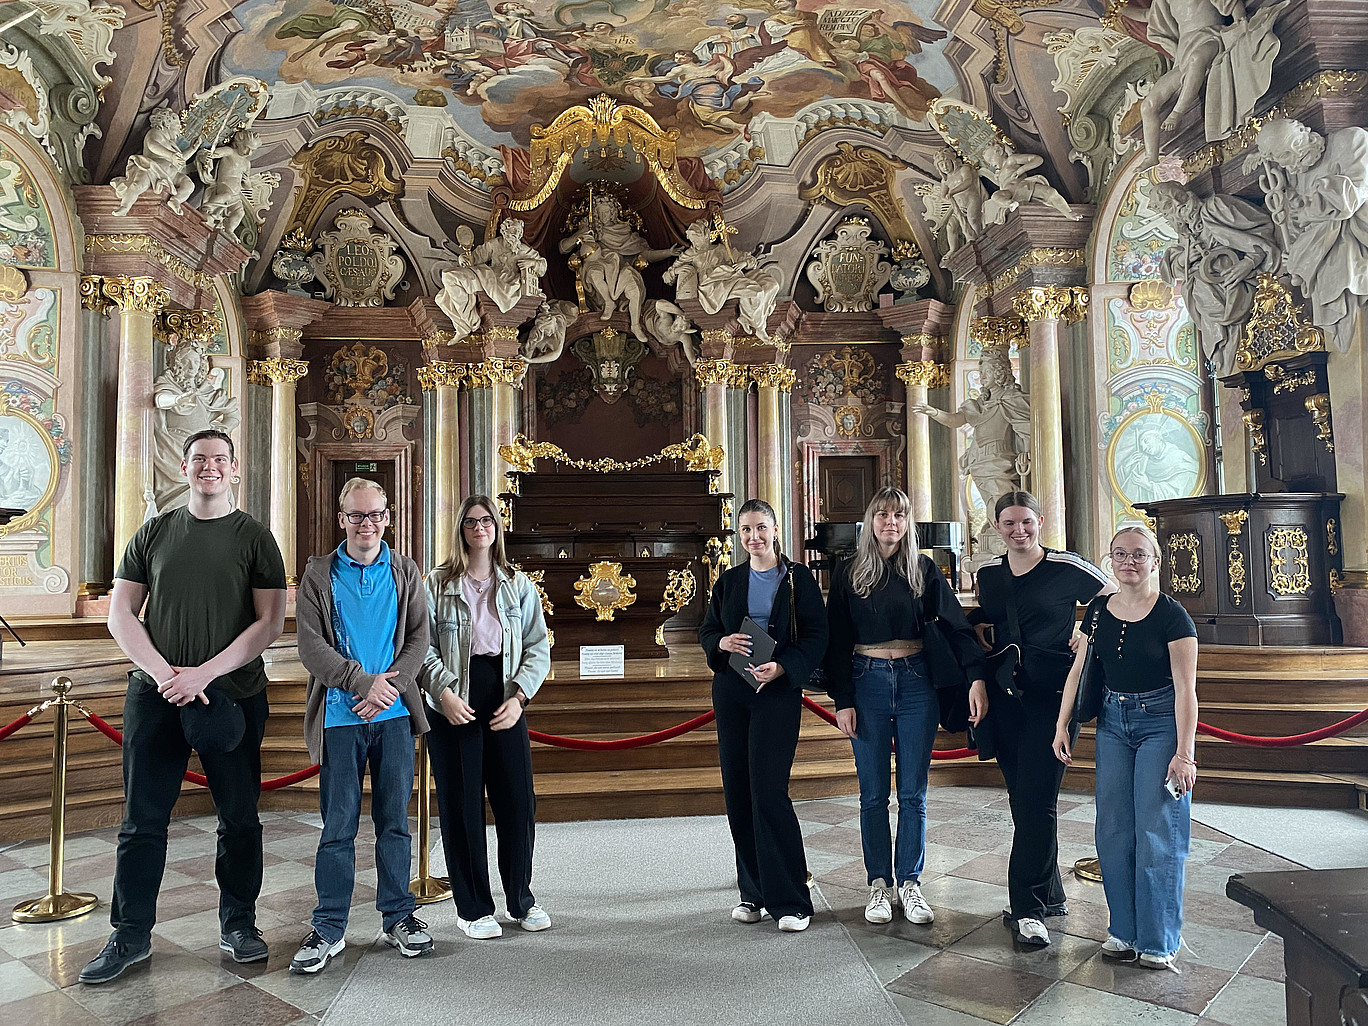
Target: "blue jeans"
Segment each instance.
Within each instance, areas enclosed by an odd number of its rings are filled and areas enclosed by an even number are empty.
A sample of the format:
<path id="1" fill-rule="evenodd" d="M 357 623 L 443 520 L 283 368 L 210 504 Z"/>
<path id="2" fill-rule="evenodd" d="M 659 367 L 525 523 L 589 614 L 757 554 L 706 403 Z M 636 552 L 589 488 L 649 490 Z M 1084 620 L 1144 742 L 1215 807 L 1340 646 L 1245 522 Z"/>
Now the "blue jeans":
<path id="1" fill-rule="evenodd" d="M 926 804 L 930 757 L 939 722 L 939 702 L 921 654 L 891 660 L 872 658 L 856 653 L 851 661 L 857 734 L 852 743 L 860 791 L 861 829 L 864 860 L 869 884 L 881 879 L 896 884 L 918 880 L 925 862 Z M 899 809 L 895 859 L 888 811 L 890 791 L 890 761 L 895 737 L 897 745 L 896 778 Z"/>
<path id="2" fill-rule="evenodd" d="M 1190 841 L 1190 793 L 1175 801 L 1164 787 L 1168 768 L 1177 748 L 1174 689 L 1170 688 L 1139 694 L 1106 692 L 1098 721 L 1096 737 L 1096 844 L 1110 916 L 1109 934 L 1144 953 L 1163 956 L 1175 953 L 1180 944 L 1185 867 Z"/>
<path id="3" fill-rule="evenodd" d="M 408 716 L 378 722 L 324 729 L 324 751 L 320 774 L 320 803 L 323 825 L 316 861 L 315 882 L 319 901 L 312 918 L 312 928 L 331 945 L 344 937 L 353 892 L 355 872 L 355 839 L 358 830 L 363 781 L 369 764 L 372 784 L 371 811 L 376 833 L 377 908 L 383 915 L 383 928 L 387 931 L 414 911 L 417 902 L 409 889 L 412 850 L 408 820 L 408 806 L 413 787 L 415 761 L 413 737 Z"/>

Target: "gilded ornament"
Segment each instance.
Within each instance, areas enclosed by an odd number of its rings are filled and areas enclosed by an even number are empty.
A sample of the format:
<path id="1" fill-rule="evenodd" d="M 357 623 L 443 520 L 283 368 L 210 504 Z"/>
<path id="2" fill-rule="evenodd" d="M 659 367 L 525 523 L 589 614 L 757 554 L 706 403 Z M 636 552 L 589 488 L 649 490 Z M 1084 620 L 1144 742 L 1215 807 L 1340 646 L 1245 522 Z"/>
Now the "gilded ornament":
<path id="1" fill-rule="evenodd" d="M 1302 527 L 1274 527 L 1268 531 L 1269 561 L 1271 576 L 1270 587 L 1275 594 L 1282 596 L 1307 593 L 1311 586 L 1309 570 L 1308 536 Z"/>
<path id="2" fill-rule="evenodd" d="M 1136 311 L 1173 309 L 1175 297 L 1173 286 L 1161 279 L 1155 278 L 1135 282 L 1129 289 L 1128 302 L 1131 308 Z"/>
<path id="3" fill-rule="evenodd" d="M 662 624 L 657 626 L 655 637 L 655 643 L 659 646 L 666 647 L 666 642 L 664 638 L 664 625 Z"/>
<path id="4" fill-rule="evenodd" d="M 0 301 L 12 303 L 18 302 L 28 292 L 28 282 L 23 272 L 13 265 L 5 264 L 0 266 Z"/>
<path id="5" fill-rule="evenodd" d="M 920 386 L 928 389 L 948 387 L 951 381 L 950 370 L 948 366 L 929 361 L 898 364 L 896 370 L 897 377 L 908 386 Z"/>
<path id="6" fill-rule="evenodd" d="M 796 373 L 795 369 L 772 364 L 761 364 L 751 366 L 751 376 L 759 388 L 775 388 L 784 393 L 790 392 L 796 381 Z"/>
<path id="7" fill-rule="evenodd" d="M 1252 312 L 1242 335 L 1236 355 L 1236 367 L 1242 371 L 1256 370 L 1273 360 L 1294 357 L 1303 353 L 1325 351 L 1323 331 L 1304 320 L 1301 306 L 1292 303 L 1290 290 L 1271 274 L 1262 271 L 1259 276 Z"/>
<path id="8" fill-rule="evenodd" d="M 469 388 L 489 388 L 497 384 L 506 384 L 516 389 L 522 389 L 524 382 L 528 363 L 520 358 L 499 358 L 491 357 L 480 363 L 467 365 L 466 379 Z"/>
<path id="9" fill-rule="evenodd" d="M 1027 288 L 1013 298 L 1013 308 L 1017 316 L 1027 321 L 1055 320 L 1068 324 L 1082 320 L 1086 314 L 1088 306 L 1088 293 L 1086 288 L 1050 285 Z"/>
<path id="10" fill-rule="evenodd" d="M 721 385 L 732 387 L 737 378 L 737 370 L 744 376 L 744 369 L 727 359 L 699 359 L 693 368 L 698 386 L 702 390 L 711 385 Z"/>
<path id="11" fill-rule="evenodd" d="M 1032 269 L 1044 267 L 1065 268 L 1081 268 L 1085 266 L 1086 260 L 1083 250 L 1066 248 L 1033 248 L 1014 266 L 978 288 L 976 292 L 976 300 L 981 302 L 1014 284 L 1023 274 Z"/>
<path id="12" fill-rule="evenodd" d="M 434 328 L 422 337 L 421 344 L 424 349 L 434 349 L 441 346 L 454 343 L 456 339 L 452 331 L 438 328 Z"/>
<path id="13" fill-rule="evenodd" d="M 1292 374 L 1280 365 L 1276 363 L 1269 363 L 1263 369 L 1264 376 L 1270 382 L 1274 383 L 1273 394 L 1278 395 L 1285 391 L 1292 392 L 1304 387 L 1315 385 L 1317 378 L 1316 370 L 1312 367 L 1300 374 Z"/>
<path id="14" fill-rule="evenodd" d="M 1329 394 L 1319 393 L 1305 398 L 1304 405 L 1317 428 L 1317 438 L 1323 442 L 1328 453 L 1334 453 L 1334 445 L 1331 421 L 1331 403 Z"/>
<path id="15" fill-rule="evenodd" d="M 520 432 L 513 440 L 512 444 L 499 446 L 499 457 L 516 472 L 535 472 L 535 459 L 547 458 L 574 469 L 586 470 L 603 473 L 630 471 L 671 459 L 687 461 L 688 470 L 715 472 L 721 467 L 725 455 L 722 446 L 712 446 L 702 434 L 695 434 L 685 441 L 667 446 L 658 454 L 623 463 L 606 457 L 591 461 L 570 458 L 563 450 L 549 442 L 533 442 Z"/>
<path id="16" fill-rule="evenodd" d="M 419 368 L 417 372 L 421 389 L 430 392 L 442 387 L 458 388 L 464 381 L 468 369 L 467 364 L 432 359 L 427 365 Z"/>
<path id="17" fill-rule="evenodd" d="M 822 159 L 815 170 L 815 183 L 800 190 L 799 199 L 806 201 L 825 199 L 840 209 L 859 204 L 867 206 L 876 214 L 895 245 L 894 256 L 898 261 L 915 259 L 921 256 L 914 229 L 907 218 L 904 205 L 896 194 L 895 187 L 898 172 L 909 167 L 907 163 L 873 147 L 843 142 L 837 142 L 837 151 Z"/>
<path id="18" fill-rule="evenodd" d="M 1332 556 L 1337 556 L 1339 553 L 1338 526 L 1335 518 L 1332 517 L 1327 519 L 1326 528 L 1327 552 Z"/>
<path id="19" fill-rule="evenodd" d="M 146 234 L 115 234 L 111 235 L 90 235 L 86 236 L 85 251 L 89 254 L 117 254 L 140 253 L 161 264 L 175 277 L 199 289 L 212 289 L 214 281 L 213 276 L 193 268 L 179 258 L 167 252 L 158 241 Z"/>
<path id="20" fill-rule="evenodd" d="M 373 437 L 375 422 L 375 415 L 373 410 L 365 406 L 349 406 L 343 410 L 343 420 L 350 437 L 354 439 L 360 439 Z"/>
<path id="21" fill-rule="evenodd" d="M 282 351 L 291 351 L 301 344 L 303 332 L 301 328 L 285 326 L 277 326 L 266 329 L 253 329 L 248 332 L 248 342 L 249 346 L 268 350 L 273 348 Z"/>
<path id="22" fill-rule="evenodd" d="M 857 437 L 864 433 L 863 418 L 863 409 L 860 405 L 846 404 L 835 409 L 834 416 L 838 436 L 846 438 Z"/>
<path id="23" fill-rule="evenodd" d="M 158 339 L 169 344 L 174 344 L 173 339 L 182 339 L 206 344 L 223 329 L 222 321 L 214 310 L 187 310 L 169 309 L 161 312 L 154 326 L 154 333 Z"/>
<path id="24" fill-rule="evenodd" d="M 616 611 L 627 608 L 636 602 L 637 597 L 631 589 L 636 586 L 635 578 L 629 574 L 624 574 L 621 563 L 609 561 L 602 561 L 590 564 L 587 576 L 582 576 L 574 582 L 576 603 L 584 609 L 594 611 L 597 621 L 614 621 Z"/>
<path id="25" fill-rule="evenodd" d="M 1342 575 L 1339 570 L 1332 567 L 1329 571 L 1329 585 L 1332 593 L 1337 591 L 1344 586 L 1344 580 Z"/>
<path id="26" fill-rule="evenodd" d="M 1019 348 L 1027 344 L 1026 330 L 1022 321 L 1014 317 L 984 316 L 971 321 L 969 331 L 971 339 L 979 343 L 983 352 L 987 352 L 998 349 L 1009 349 L 1014 344 Z"/>
<path id="27" fill-rule="evenodd" d="M 1229 584 L 1232 604 L 1238 607 L 1242 605 L 1244 592 L 1247 586 L 1247 576 L 1243 553 L 1239 546 L 1237 538 L 1231 536 L 1227 564 Z"/>
<path id="28" fill-rule="evenodd" d="M 1268 461 L 1267 446 L 1267 441 L 1264 429 L 1264 415 L 1262 410 L 1250 410 L 1243 413 L 1242 418 L 1249 436 L 1250 451 L 1257 457 L 1261 465 L 1266 465 Z"/>
<path id="29" fill-rule="evenodd" d="M 718 537 L 711 537 L 705 542 L 702 560 L 708 568 L 708 589 L 711 594 L 723 569 L 723 560 L 728 548 Z"/>
<path id="30" fill-rule="evenodd" d="M 170 303 L 170 293 L 166 285 L 154 278 L 143 276 L 117 276 L 103 278 L 101 288 L 104 295 L 124 312 L 137 312 L 157 314 Z"/>
<path id="31" fill-rule="evenodd" d="M 1170 592 L 1174 594 L 1198 594 L 1202 588 L 1200 561 L 1200 539 L 1195 532 L 1184 532 L 1171 535 L 1168 541 L 1168 551 L 1170 571 Z M 1179 553 L 1187 553 L 1189 560 L 1187 573 L 1180 573 L 1178 559 Z"/>
<path id="32" fill-rule="evenodd" d="M 499 512 L 505 531 L 513 531 L 512 515 L 512 511 L 508 500 L 501 497 L 496 500 Z"/>
<path id="33" fill-rule="evenodd" d="M 660 611 L 680 612 L 693 598 L 696 592 L 696 579 L 691 569 L 670 570 L 660 606 Z"/>
<path id="34" fill-rule="evenodd" d="M 28 436 L 30 449 L 29 458 L 35 466 L 41 466 L 41 461 L 47 461 L 47 485 L 35 500 L 27 504 L 27 510 L 0 527 L 0 538 L 35 527 L 43 529 L 41 519 L 54 502 L 60 479 L 60 456 L 50 431 L 42 422 L 20 406 L 16 397 L 8 392 L 0 392 L 0 420 L 14 418 L 25 423 L 12 431 L 11 438 L 17 439 Z"/>
<path id="35" fill-rule="evenodd" d="M 1248 513 L 1243 510 L 1234 510 L 1220 514 L 1220 518 L 1225 525 L 1229 535 L 1236 536 L 1242 533 L 1244 525 L 1248 520 Z"/>
<path id="36" fill-rule="evenodd" d="M 915 347 L 926 348 L 937 351 L 941 350 L 946 344 L 946 337 L 928 333 L 912 333 L 901 336 L 900 343 L 904 348 Z"/>
<path id="37" fill-rule="evenodd" d="M 403 178 L 392 174 L 388 159 L 382 150 L 369 143 L 366 132 L 354 131 L 342 136 L 328 136 L 302 149 L 291 161 L 304 184 L 288 223 L 310 231 L 327 207 L 336 199 L 343 196 L 379 203 L 396 198 L 404 193 Z"/>
<path id="38" fill-rule="evenodd" d="M 83 307 L 98 313 L 103 316 L 107 314 L 113 305 L 112 301 L 102 293 L 102 278 L 97 275 L 83 275 L 80 280 L 79 287 L 80 300 Z"/>
<path id="39" fill-rule="evenodd" d="M 730 530 L 732 526 L 733 507 L 731 499 L 724 499 L 721 512 L 724 530 Z"/>
<path id="40" fill-rule="evenodd" d="M 294 385 L 303 377 L 307 375 L 309 368 L 307 361 L 275 357 L 249 363 L 249 374 L 255 373 L 257 380 L 275 385 L 284 384 Z"/>

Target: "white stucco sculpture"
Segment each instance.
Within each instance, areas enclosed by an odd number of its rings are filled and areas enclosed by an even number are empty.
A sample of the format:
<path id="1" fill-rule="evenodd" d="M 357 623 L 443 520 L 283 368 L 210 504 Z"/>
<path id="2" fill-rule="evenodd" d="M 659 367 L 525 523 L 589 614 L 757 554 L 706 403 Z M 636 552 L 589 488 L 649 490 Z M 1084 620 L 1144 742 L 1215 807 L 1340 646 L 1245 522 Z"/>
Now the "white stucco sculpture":
<path id="1" fill-rule="evenodd" d="M 1225 139 L 1244 123 L 1270 85 L 1273 64 L 1281 46 L 1272 26 L 1290 0 L 1262 4 L 1251 16 L 1246 12 L 1244 0 L 1154 0 L 1147 11 L 1131 3 L 1122 10 L 1123 16 L 1146 22 L 1148 43 L 1174 58 L 1171 68 L 1156 81 L 1141 102 L 1142 135 L 1149 165 L 1159 162 L 1161 131 L 1171 131 L 1205 92 L 1205 137 L 1209 142 Z"/>
<path id="2" fill-rule="evenodd" d="M 261 145 L 261 138 L 254 130 L 243 128 L 234 133 L 227 145 L 203 149 L 196 158 L 197 171 L 206 188 L 200 208 L 210 226 L 234 236 L 245 219 L 253 213 L 251 160 L 254 153 Z"/>
<path id="3" fill-rule="evenodd" d="M 504 312 L 508 312 L 524 297 L 545 297 L 538 281 L 546 272 L 547 260 L 523 241 L 524 222 L 514 217 L 501 221 L 496 237 L 472 249 L 473 235 L 465 225 L 457 232 L 462 250 L 455 265 L 442 272 L 442 286 L 435 298 L 440 309 L 451 319 L 458 339 L 480 330 L 481 318 L 478 309 L 478 297 L 482 294 Z"/>
<path id="4" fill-rule="evenodd" d="M 151 112 L 142 153 L 129 156 L 124 176 L 112 180 L 110 184 L 121 201 L 113 213 L 118 217 L 127 214 L 136 200 L 146 192 L 158 193 L 165 191 L 169 193 L 168 206 L 178 214 L 195 188 L 194 182 L 185 172 L 188 154 L 181 152 L 177 142 L 181 126 L 178 114 L 167 108 L 160 108 Z"/>
<path id="5" fill-rule="evenodd" d="M 989 516 L 989 522 L 977 538 L 977 556 L 981 558 L 1005 552 L 1005 546 L 990 519 L 997 497 L 1021 487 L 1021 477 L 1029 468 L 1030 424 L 1029 398 L 1017 382 L 1006 350 L 997 348 L 984 351 L 979 360 L 979 393 L 977 397 L 966 399 L 955 412 L 947 412 L 925 404 L 914 404 L 908 408 L 953 429 L 968 426 L 972 432 L 970 443 L 958 461 L 962 474 L 969 476 Z"/>
<path id="6" fill-rule="evenodd" d="M 1149 188 L 1150 206 L 1164 217 L 1179 239 L 1163 255 L 1160 274 L 1167 283 L 1180 285 L 1184 301 L 1197 326 L 1203 352 L 1212 363 L 1218 378 L 1234 373 L 1239 340 L 1254 301 L 1259 272 L 1276 272 L 1282 255 L 1272 220 L 1263 208 L 1235 197 L 1216 195 L 1202 199 L 1184 185 L 1163 180 Z"/>
<path id="7" fill-rule="evenodd" d="M 663 274 L 663 281 L 676 285 L 676 300 L 696 299 L 708 314 L 717 314 L 731 298 L 739 301 L 739 321 L 743 329 L 767 344 L 770 340 L 766 324 L 776 305 L 781 283 L 768 271 L 760 268 L 757 258 L 751 254 L 734 255 L 724 242 L 714 241 L 708 220 L 701 218 L 689 225 L 686 231 L 688 247 Z"/>
<path id="8" fill-rule="evenodd" d="M 962 161 L 953 148 L 946 147 L 936 152 L 933 160 L 936 171 L 941 177 L 924 196 L 926 211 L 938 234 L 944 238 L 949 253 L 980 237 L 984 228 L 983 210 L 987 195 L 977 168 Z"/>
<path id="9" fill-rule="evenodd" d="M 532 322 L 527 339 L 522 348 L 522 354 L 525 361 L 531 364 L 550 363 L 558 360 L 564 349 L 568 327 L 580 316 L 577 303 L 564 300 L 547 300 L 542 302 Z"/>
<path id="10" fill-rule="evenodd" d="M 239 425 L 241 418 L 239 400 L 229 395 L 222 386 L 224 371 L 211 367 L 204 343 L 183 338 L 169 351 L 167 371 L 154 380 L 152 393 L 153 411 L 153 489 L 157 510 L 161 512 L 184 505 L 188 501 L 189 487 L 180 469 L 185 439 L 195 432 L 211 428 L 231 432 Z"/>
<path id="11" fill-rule="evenodd" d="M 683 310 L 675 304 L 666 300 L 652 300 L 647 302 L 643 318 L 648 334 L 663 346 L 679 345 L 691 367 L 696 363 L 697 356 L 695 344 L 696 330 Z"/>
<path id="12" fill-rule="evenodd" d="M 1072 211 L 1066 198 L 1056 190 L 1043 175 L 1029 173 L 1044 163 L 1039 155 L 1016 153 L 1001 143 L 996 142 L 985 145 L 980 154 L 986 174 L 1000 186 L 983 204 L 983 220 L 990 224 L 1002 224 L 1011 212 L 1023 203 L 1036 202 L 1049 206 L 1071 220 L 1081 220 L 1082 214 Z"/>
<path id="13" fill-rule="evenodd" d="M 628 313 L 631 333 L 642 342 L 648 341 L 641 321 L 646 288 L 639 269 L 651 262 L 678 255 L 682 248 L 652 249 L 644 237 L 622 218 L 621 207 L 614 196 L 600 194 L 592 199 L 588 213 L 574 233 L 560 242 L 559 249 L 562 254 L 577 250 L 580 263 L 577 274 L 582 282 L 587 298 L 591 298 L 601 311 L 601 319 L 607 322 L 620 307 Z"/>
<path id="14" fill-rule="evenodd" d="M 1286 271 L 1311 301 L 1313 323 L 1322 328 L 1340 353 L 1349 350 L 1357 315 L 1368 310 L 1368 129 L 1347 126 L 1324 137 L 1296 120 L 1281 119 L 1265 125 L 1257 136 L 1256 151 L 1246 162 L 1246 170 L 1262 163 L 1261 180 L 1267 207 L 1282 238 Z"/>

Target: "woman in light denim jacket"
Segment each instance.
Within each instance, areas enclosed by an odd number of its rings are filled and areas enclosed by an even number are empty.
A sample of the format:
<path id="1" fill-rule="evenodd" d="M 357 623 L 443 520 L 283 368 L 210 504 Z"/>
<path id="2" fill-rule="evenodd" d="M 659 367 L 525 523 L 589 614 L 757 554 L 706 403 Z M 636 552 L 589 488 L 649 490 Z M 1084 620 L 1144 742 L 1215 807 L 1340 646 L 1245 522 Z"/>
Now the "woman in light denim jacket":
<path id="1" fill-rule="evenodd" d="M 549 640 L 538 593 L 528 577 L 510 565 L 504 552 L 503 527 L 493 500 L 477 494 L 464 500 L 457 516 L 452 557 L 429 573 L 425 587 L 428 597 L 430 646 L 420 678 L 428 705 L 440 715 L 432 717 L 429 750 L 437 792 L 442 837 L 460 928 L 473 940 L 501 936 L 488 876 L 484 806 L 486 792 L 495 823 L 499 867 L 509 919 L 531 933 L 550 927 L 550 918 L 531 892 L 535 807 L 529 734 L 523 710 L 550 671 Z"/>

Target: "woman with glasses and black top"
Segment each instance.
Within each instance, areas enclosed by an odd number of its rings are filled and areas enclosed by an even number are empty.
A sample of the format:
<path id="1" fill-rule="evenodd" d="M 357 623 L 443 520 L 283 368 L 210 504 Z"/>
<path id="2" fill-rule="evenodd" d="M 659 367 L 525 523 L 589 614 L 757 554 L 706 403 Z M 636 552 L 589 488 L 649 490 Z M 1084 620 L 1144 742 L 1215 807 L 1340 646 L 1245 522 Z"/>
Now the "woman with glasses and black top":
<path id="1" fill-rule="evenodd" d="M 781 552 L 775 512 L 767 502 L 754 498 L 741 505 L 737 519 L 738 533 L 749 560 L 723 573 L 715 584 L 699 639 L 713 673 L 713 694 L 725 804 L 734 844 L 741 901 L 732 911 L 734 921 L 756 924 L 767 910 L 783 932 L 801 932 L 808 927 L 812 911 L 801 831 L 788 791 L 802 711 L 802 689 L 825 652 L 828 634 L 826 612 L 818 585 L 807 567 L 786 560 Z M 744 678 L 731 664 L 732 655 L 752 656 L 752 636 L 741 629 L 747 616 L 777 643 L 771 657 L 755 666 L 746 665 Z"/>
<path id="2" fill-rule="evenodd" d="M 1147 527 L 1123 526 L 1112 540 L 1109 551 L 1120 591 L 1094 601 L 1084 621 L 1092 630 L 1093 673 L 1101 673 L 1103 687 L 1095 741 L 1096 846 L 1111 920 L 1102 956 L 1152 969 L 1172 969 L 1181 940 L 1185 864 L 1190 842 L 1190 794 L 1196 780 L 1195 733 L 1198 716 L 1196 677 L 1198 646 L 1193 620 L 1178 602 L 1158 590 L 1159 545 Z M 1069 676 L 1052 745 L 1061 765 L 1071 762 L 1070 719 L 1087 654 L 1080 650 Z"/>
<path id="3" fill-rule="evenodd" d="M 458 511 L 452 557 L 429 573 L 427 580 L 430 644 L 421 680 L 429 705 L 438 715 L 430 716 L 429 749 L 437 793 L 441 832 L 460 930 L 474 940 L 501 936 L 489 881 L 484 806 L 486 792 L 498 842 L 498 865 L 510 920 L 531 933 L 549 928 L 552 920 L 531 894 L 535 806 L 529 734 L 524 709 L 550 671 L 550 645 L 539 596 L 528 576 L 510 566 L 504 551 L 503 525 L 492 499 L 478 495 L 467 498 Z"/>
<path id="4" fill-rule="evenodd" d="M 931 753 L 939 725 L 941 689 L 969 685 L 969 721 L 976 726 L 987 711 L 983 656 L 955 595 L 930 558 L 918 553 L 909 497 L 897 488 L 884 488 L 875 494 L 866 511 L 854 558 L 833 570 L 828 603 L 830 638 L 826 663 L 830 693 L 836 704 L 838 726 L 851 740 L 859 784 L 862 846 L 869 892 L 864 918 L 875 924 L 890 923 L 895 899 L 909 923 L 932 924 L 935 915 L 918 886 L 925 860 L 927 791 Z M 959 664 L 952 679 L 944 670 L 933 680 L 926 642 L 942 640 L 948 658 Z M 892 842 L 889 819 L 890 765 L 896 739 L 897 843 Z"/>
<path id="5" fill-rule="evenodd" d="M 1044 523 L 1038 499 L 1023 490 L 1002 495 L 995 504 L 995 524 L 1008 553 L 981 566 L 976 575 L 980 606 L 970 614 L 986 647 L 1016 666 L 1008 694 L 994 673 L 989 716 L 996 757 L 1008 790 L 1014 829 L 1008 872 L 1009 906 L 1003 913 L 1004 922 L 1023 945 L 1041 947 L 1051 943 L 1043 919 L 1068 914 L 1058 865 L 1057 804 L 1064 768 L 1053 756 L 1052 745 L 1063 692 L 1073 658 L 1070 646 L 1079 605 L 1114 587 L 1101 570 L 1075 553 L 1047 549 L 1038 537 Z"/>

